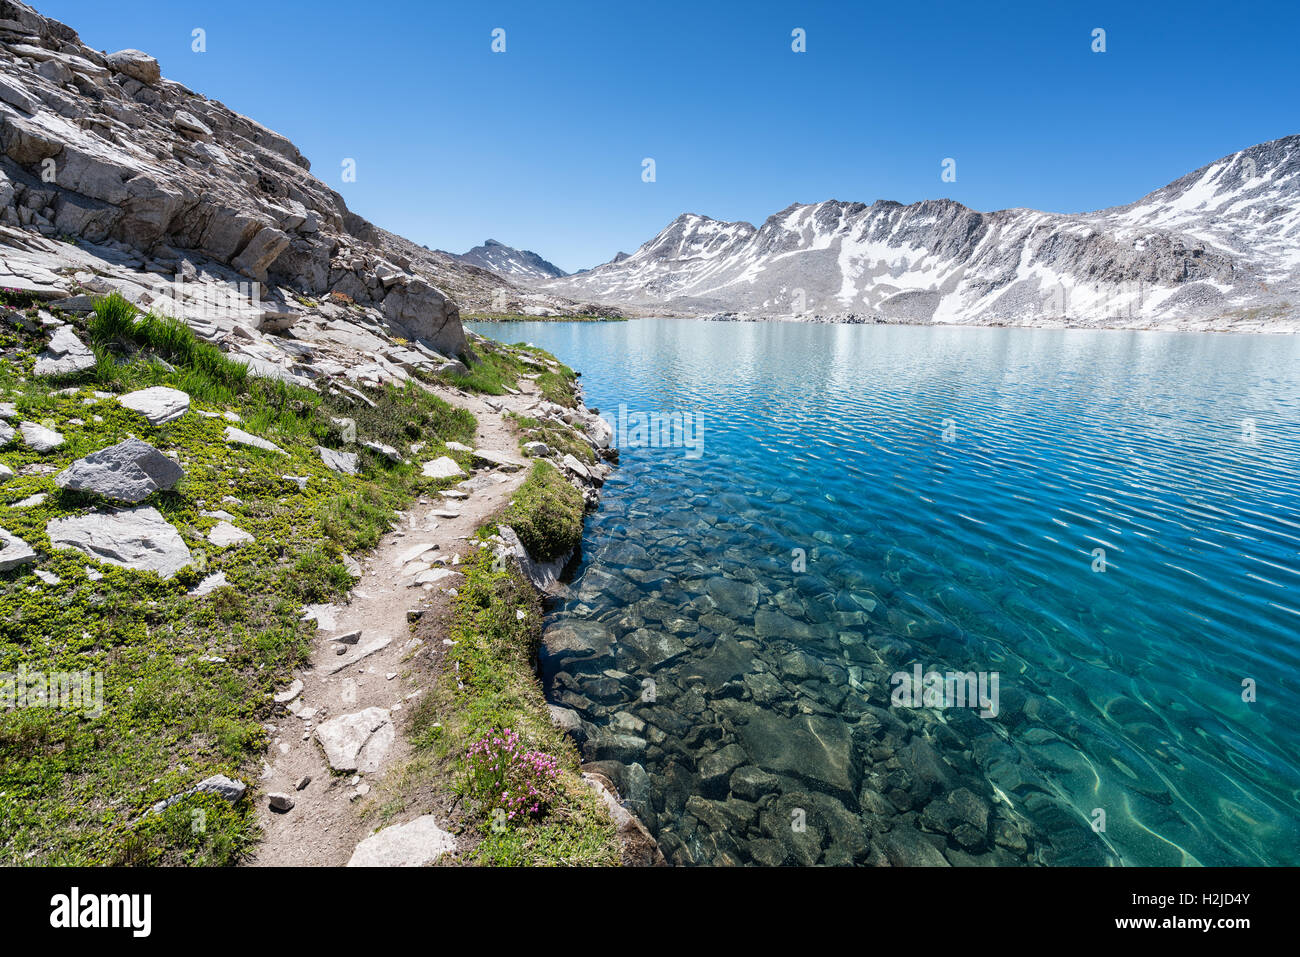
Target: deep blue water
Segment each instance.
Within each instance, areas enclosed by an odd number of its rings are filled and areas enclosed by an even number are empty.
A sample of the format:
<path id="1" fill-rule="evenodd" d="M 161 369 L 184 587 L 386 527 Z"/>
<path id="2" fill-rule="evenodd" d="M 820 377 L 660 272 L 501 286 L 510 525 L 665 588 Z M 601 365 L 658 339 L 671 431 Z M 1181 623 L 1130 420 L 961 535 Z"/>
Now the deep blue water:
<path id="1" fill-rule="evenodd" d="M 560 685 L 594 729 L 616 725 L 647 745 L 644 755 L 596 742 L 588 756 L 638 765 L 629 784 L 669 854 L 684 863 L 771 861 L 786 838 L 762 811 L 772 802 L 707 779 L 700 754 L 738 743 L 728 754 L 780 779 L 772 788 L 835 796 L 824 827 L 853 833 L 819 836 L 824 862 L 841 843 L 858 861 L 915 829 L 956 863 L 965 862 L 956 839 L 932 822 L 952 781 L 919 782 L 920 765 L 890 759 L 888 751 L 920 737 L 970 780 L 969 791 L 1027 819 L 1059 863 L 1192 864 L 1298 864 L 1300 855 L 1300 339 L 1268 336 L 641 320 L 623 323 L 525 323 L 471 326 L 486 336 L 541 345 L 582 373 L 587 402 L 613 421 L 621 403 L 630 411 L 691 412 L 703 416 L 703 453 L 692 459 L 680 448 L 626 448 L 588 526 L 572 598 L 555 608 L 553 622 L 604 621 L 616 639 L 616 658 L 570 663 Z M 912 665 L 999 673 L 1003 709 L 994 719 L 931 709 L 873 742 L 863 727 L 863 710 L 890 706 L 886 674 Z M 795 767 L 755 739 L 765 709 L 781 718 L 812 714 L 850 736 L 828 746 L 827 762 Z M 637 628 L 675 636 L 687 652 L 647 670 L 677 701 L 672 729 L 634 691 L 645 678 L 620 649 Z M 757 608 L 717 608 L 708 581 L 720 578 L 756 588 Z M 611 670 L 624 691 L 571 697 Z M 838 749 L 851 751 L 851 785 L 831 780 Z M 991 833 L 959 844 L 978 858 L 996 847 Z M 706 667 L 724 653 L 740 662 L 730 674 Z M 1243 681 L 1254 681 L 1256 701 L 1243 701 Z M 759 696 L 769 674 L 780 689 Z"/>

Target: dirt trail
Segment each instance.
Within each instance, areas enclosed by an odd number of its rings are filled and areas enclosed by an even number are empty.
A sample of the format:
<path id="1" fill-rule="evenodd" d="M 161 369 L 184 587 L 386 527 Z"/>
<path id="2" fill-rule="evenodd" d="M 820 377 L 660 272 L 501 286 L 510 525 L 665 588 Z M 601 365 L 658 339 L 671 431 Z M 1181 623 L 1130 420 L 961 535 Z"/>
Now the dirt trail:
<path id="1" fill-rule="evenodd" d="M 452 557 L 467 558 L 467 537 L 510 499 L 528 472 L 480 468 L 463 485 L 468 497 L 458 499 L 429 494 L 410 507 L 399 525 L 383 537 L 377 549 L 362 562 L 363 573 L 344 604 L 313 606 L 319 627 L 309 663 L 295 675 L 303 691 L 281 707 L 269 723 L 276 727 L 261 776 L 258 815 L 264 839 L 247 863 L 256 866 L 346 865 L 358 843 L 370 834 L 375 824 L 361 819 L 360 808 L 388 769 L 401 765 L 409 749 L 401 731 L 402 712 L 421 691 L 405 660 L 417 649 L 408 626 L 407 610 L 428 607 L 431 597 L 457 585 L 459 575 L 437 582 L 430 591 L 413 583 L 415 576 L 401 572 L 403 567 L 433 549 L 444 561 L 432 563 L 432 569 L 453 568 Z M 373 709 L 388 711 L 386 725 L 375 711 L 353 735 L 354 744 L 364 739 L 358 772 L 340 776 L 332 770 L 316 730 L 331 720 Z M 470 410 L 479 420 L 475 448 L 498 450 L 522 459 L 513 430 L 502 415 L 479 398 L 443 389 L 431 390 L 449 402 Z M 536 400 L 532 383 L 521 379 L 522 395 L 493 398 L 509 410 L 522 410 Z M 269 810 L 266 793 L 290 794 L 295 804 L 287 813 Z M 334 637 L 358 630 L 361 637 L 340 657 Z M 385 823 L 399 823 L 417 815 L 409 812 Z M 299 792 L 295 785 L 307 775 L 311 781 Z"/>

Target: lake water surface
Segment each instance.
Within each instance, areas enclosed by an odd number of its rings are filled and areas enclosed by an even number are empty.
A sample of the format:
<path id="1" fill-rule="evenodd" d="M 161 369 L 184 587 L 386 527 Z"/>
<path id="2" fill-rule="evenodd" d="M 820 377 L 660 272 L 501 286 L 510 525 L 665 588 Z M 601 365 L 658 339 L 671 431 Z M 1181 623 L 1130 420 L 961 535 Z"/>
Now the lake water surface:
<path id="1" fill-rule="evenodd" d="M 584 758 L 600 763 L 676 863 L 947 863 L 1300 864 L 1300 338 L 1262 336 L 642 320 L 623 323 L 466 324 L 491 337 L 538 344 L 583 373 L 587 401 L 612 422 L 625 412 L 696 413 L 704 424 L 698 456 L 684 448 L 627 447 L 588 525 L 571 597 L 553 607 L 543 658 L 549 700 L 580 715 Z M 917 668 L 997 679 L 996 716 L 944 699 L 899 704 L 897 674 Z"/>

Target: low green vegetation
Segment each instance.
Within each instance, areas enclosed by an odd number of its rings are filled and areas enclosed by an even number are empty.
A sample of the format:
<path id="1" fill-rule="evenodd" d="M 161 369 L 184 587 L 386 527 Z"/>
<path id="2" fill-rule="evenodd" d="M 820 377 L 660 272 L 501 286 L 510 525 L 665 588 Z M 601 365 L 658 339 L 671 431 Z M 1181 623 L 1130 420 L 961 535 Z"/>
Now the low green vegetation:
<path id="1" fill-rule="evenodd" d="M 421 698 L 408 720 L 415 755 L 410 779 L 438 781 L 463 793 L 464 824 L 478 837 L 470 862 L 492 865 L 617 865 L 620 849 L 615 829 L 599 798 L 579 776 L 579 757 L 571 739 L 551 722 L 542 690 L 533 670 L 542 624 L 542 611 L 536 591 L 512 563 L 497 563 L 486 547 L 461 566 L 466 577 L 453 604 L 449 646 L 437 689 Z M 539 816 L 512 820 L 491 812 L 498 806 L 478 793 L 467 757 L 473 744 L 509 729 L 518 735 L 523 747 L 548 756 L 560 770 L 553 793 Z M 490 526 L 480 532 L 485 536 L 493 530 Z"/>
<path id="2" fill-rule="evenodd" d="M 467 373 L 446 373 L 442 378 L 459 388 L 483 394 L 502 395 L 511 389 L 518 390 L 520 377 L 532 375 L 542 397 L 567 408 L 575 408 L 577 403 L 575 387 L 576 375 L 572 370 L 558 362 L 551 354 L 539 348 L 520 343 L 508 346 L 480 337 L 473 342 L 471 347 L 480 359 Z"/>
<path id="3" fill-rule="evenodd" d="M 468 466 L 466 454 L 446 451 L 446 441 L 472 442 L 474 418 L 415 386 L 367 392 L 375 407 L 248 375 L 246 370 L 172 320 L 143 316 L 109 296 L 88 321 L 64 316 L 97 354 L 95 368 L 55 382 L 31 376 L 33 358 L 46 341 L 31 303 L 7 301 L 27 311 L 0 315 L 0 399 L 17 406 L 13 422 L 34 421 L 64 434 L 65 445 L 43 455 L 16 440 L 0 449 L 0 460 L 17 474 L 0 485 L 0 526 L 37 550 L 37 562 L 0 574 L 0 675 L 92 673 L 101 676 L 103 710 L 0 706 L 0 863 L 229 865 L 257 839 L 251 795 L 232 805 L 213 795 L 188 796 L 156 815 L 150 806 L 216 773 L 254 783 L 268 742 L 263 724 L 272 713 L 270 696 L 307 654 L 313 630 L 301 620 L 303 604 L 340 598 L 351 584 L 344 555 L 373 546 L 415 495 L 447 485 L 422 478 L 418 467 L 361 449 L 361 475 L 342 476 L 325 468 L 314 447 L 344 447 L 339 418 L 355 419 L 357 437 L 391 444 L 407 456 L 412 442 L 423 442 L 420 460 L 447 453 Z M 181 533 L 195 561 L 170 580 L 95 561 L 76 551 L 53 548 L 45 532 L 49 520 L 101 510 L 104 502 L 56 487 L 53 476 L 77 459 L 133 435 L 176 457 L 187 474 L 175 489 L 146 499 Z M 111 397 L 150 385 L 169 385 L 191 394 L 191 412 L 158 428 Z M 236 426 L 279 445 L 286 456 L 226 442 L 227 419 L 201 416 L 198 410 L 239 415 Z M 205 539 L 220 509 L 257 540 L 220 549 Z M 202 598 L 187 595 L 202 578 L 223 571 L 229 584 Z M 38 578 L 36 570 L 57 575 L 57 584 Z"/>
<path id="4" fill-rule="evenodd" d="M 589 465 L 595 463 L 596 455 L 590 444 L 582 439 L 574 430 L 551 420 L 542 420 L 508 411 L 505 415 L 513 421 L 520 431 L 520 442 L 542 441 L 550 447 L 559 451 L 560 455 L 571 454 L 581 462 Z"/>
<path id="5" fill-rule="evenodd" d="M 569 554 L 581 543 L 585 506 L 583 495 L 548 461 L 538 460 L 532 466 L 529 476 L 516 493 L 500 520 L 515 530 L 531 557 L 543 562 L 549 562 Z"/>

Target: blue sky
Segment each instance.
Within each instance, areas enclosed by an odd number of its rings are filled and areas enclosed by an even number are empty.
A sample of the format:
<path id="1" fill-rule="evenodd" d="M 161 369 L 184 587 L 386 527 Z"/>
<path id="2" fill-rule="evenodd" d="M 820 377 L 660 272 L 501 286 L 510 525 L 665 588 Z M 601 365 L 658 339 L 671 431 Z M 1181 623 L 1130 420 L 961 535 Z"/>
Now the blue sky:
<path id="1" fill-rule="evenodd" d="M 1126 203 L 1213 159 L 1249 145 L 1300 131 L 1296 43 L 1300 5 L 1289 3 L 918 2 L 788 3 L 743 2 L 559 3 L 248 0 L 46 0 L 36 8 L 76 28 L 97 49 L 140 48 L 158 57 L 166 76 L 288 135 L 356 212 L 419 243 L 460 252 L 490 237 L 540 253 L 568 271 L 597 264 L 646 241 L 682 211 L 756 222 L 796 201 L 952 198 L 980 210 L 1022 206 L 1070 212 Z M 807 53 L 791 52 L 791 30 L 806 29 Z M 341 182 L 342 159 L 356 159 L 357 182 Z M 506 30 L 506 53 L 491 52 L 491 31 Z M 191 51 L 193 28 L 206 30 L 207 52 Z M 941 162 L 956 159 L 956 182 L 941 182 Z M 642 182 L 642 159 L 656 160 L 656 183 Z M 1106 29 L 1106 53 L 1090 51 L 1096 27 Z"/>

